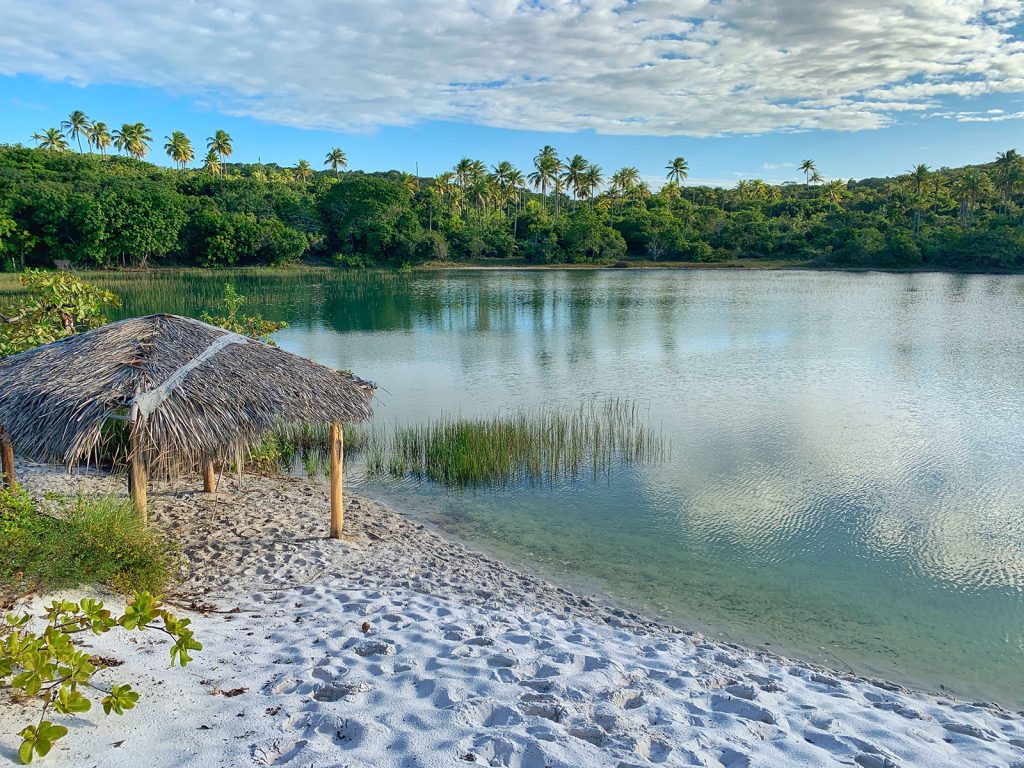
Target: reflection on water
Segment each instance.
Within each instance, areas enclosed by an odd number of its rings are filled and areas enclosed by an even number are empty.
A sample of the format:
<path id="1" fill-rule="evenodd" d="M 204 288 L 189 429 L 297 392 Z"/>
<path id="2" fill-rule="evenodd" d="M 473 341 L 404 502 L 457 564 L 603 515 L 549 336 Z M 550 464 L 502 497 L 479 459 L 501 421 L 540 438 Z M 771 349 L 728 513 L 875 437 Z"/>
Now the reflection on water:
<path id="1" fill-rule="evenodd" d="M 547 271 L 340 275 L 331 272 L 230 275 L 263 314 L 290 322 L 278 341 L 285 348 L 380 382 L 379 421 L 414 423 L 457 410 L 467 416 L 549 405 L 573 405 L 588 397 L 625 396 L 641 401 L 673 446 L 668 464 L 618 468 L 600 482 L 455 493 L 425 484 L 359 481 L 362 491 L 388 500 L 464 537 L 564 574 L 597 580 L 618 597 L 634 600 L 679 620 L 720 630 L 732 637 L 850 664 L 859 671 L 900 677 L 1017 704 L 1024 702 L 1024 279 L 1015 277 L 809 273 Z M 106 277 L 125 298 L 125 315 L 153 311 L 194 312 L 214 306 L 229 275 Z"/>

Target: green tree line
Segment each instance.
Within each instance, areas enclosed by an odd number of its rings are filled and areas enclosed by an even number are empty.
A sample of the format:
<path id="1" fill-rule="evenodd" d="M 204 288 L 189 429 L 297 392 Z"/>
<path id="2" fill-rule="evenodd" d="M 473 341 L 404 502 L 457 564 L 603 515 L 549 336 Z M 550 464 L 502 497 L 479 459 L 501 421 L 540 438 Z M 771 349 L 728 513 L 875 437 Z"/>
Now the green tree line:
<path id="1" fill-rule="evenodd" d="M 710 263 L 740 259 L 789 260 L 824 266 L 925 267 L 992 270 L 1024 268 L 1024 160 L 1014 149 L 1001 153 L 989 164 L 953 169 L 917 165 L 898 177 L 856 181 L 826 180 L 811 159 L 798 164 L 803 182 L 772 184 L 745 178 L 731 188 L 687 184 L 690 163 L 681 156 L 668 161 L 656 192 L 635 166 L 608 173 L 579 154 L 563 157 L 550 145 L 540 149 L 527 169 L 465 157 L 433 179 L 398 172 L 368 173 L 348 170 L 348 157 L 339 147 L 327 151 L 320 169 L 301 159 L 294 167 L 231 162 L 233 138 L 221 129 L 206 138 L 207 155 L 198 169 L 192 140 L 179 130 L 164 137 L 163 149 L 175 168 L 162 168 L 144 161 L 156 139 L 143 123 L 127 123 L 114 130 L 75 111 L 60 125 L 34 135 L 38 147 L 0 146 L 0 263 L 7 269 L 61 265 L 96 268 L 141 267 L 152 264 L 205 266 L 276 265 L 306 260 L 354 265 L 513 258 L 535 263 L 611 263 L 632 259 Z"/>

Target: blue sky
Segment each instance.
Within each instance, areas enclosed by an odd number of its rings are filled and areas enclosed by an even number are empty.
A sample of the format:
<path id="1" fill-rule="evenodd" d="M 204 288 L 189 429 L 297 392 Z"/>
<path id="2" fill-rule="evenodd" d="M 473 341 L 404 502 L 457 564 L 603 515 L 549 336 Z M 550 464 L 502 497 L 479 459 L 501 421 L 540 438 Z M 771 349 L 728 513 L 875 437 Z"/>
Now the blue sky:
<path id="1" fill-rule="evenodd" d="M 31 133 L 56 125 L 75 108 L 111 125 L 142 120 L 157 137 L 182 129 L 199 145 L 219 127 L 234 136 L 235 159 L 292 165 L 302 157 L 318 167 L 330 146 L 345 148 L 353 168 L 438 174 L 466 154 L 491 164 L 506 159 L 525 169 L 540 146 L 551 143 L 565 156 L 578 152 L 608 171 L 632 164 L 656 184 L 668 159 L 682 154 L 691 164 L 691 182 L 734 183 L 738 178 L 799 179 L 796 163 L 810 156 L 826 177 L 853 178 L 900 173 L 920 162 L 936 167 L 988 161 L 999 151 L 1018 146 L 1024 111 L 1024 49 L 1019 34 L 1024 5 L 1020 0 L 928 0 L 900 3 L 863 0 L 837 4 L 790 0 L 611 0 L 528 2 L 517 0 L 379 0 L 374 4 L 299 0 L 278 14 L 278 5 L 256 0 L 182 5 L 173 16 L 125 2 L 5 4 L 0 12 L 0 141 L 31 143 Z M 150 159 L 166 162 L 158 145 Z"/>

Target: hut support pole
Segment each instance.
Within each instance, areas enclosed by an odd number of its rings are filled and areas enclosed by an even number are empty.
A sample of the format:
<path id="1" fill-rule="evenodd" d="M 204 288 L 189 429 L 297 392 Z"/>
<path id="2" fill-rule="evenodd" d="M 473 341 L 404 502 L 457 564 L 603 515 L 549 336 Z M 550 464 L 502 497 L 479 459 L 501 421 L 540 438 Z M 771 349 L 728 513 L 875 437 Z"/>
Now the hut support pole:
<path id="1" fill-rule="evenodd" d="M 133 405 L 129 414 L 130 433 L 129 493 L 133 504 L 143 523 L 148 522 L 147 492 L 148 479 L 138 433 L 140 425 L 137 405 Z"/>
<path id="2" fill-rule="evenodd" d="M 3 428 L 0 426 L 0 463 L 2 463 L 3 486 L 13 486 L 16 481 L 14 462 L 13 446 L 5 437 Z"/>
<path id="3" fill-rule="evenodd" d="M 209 459 L 204 462 L 203 469 L 204 491 L 207 493 L 211 494 L 215 493 L 216 487 L 216 474 L 213 459 Z"/>
<path id="4" fill-rule="evenodd" d="M 341 540 L 344 520 L 343 497 L 343 432 L 341 423 L 331 423 L 330 428 L 330 485 L 331 519 L 330 538 Z"/>

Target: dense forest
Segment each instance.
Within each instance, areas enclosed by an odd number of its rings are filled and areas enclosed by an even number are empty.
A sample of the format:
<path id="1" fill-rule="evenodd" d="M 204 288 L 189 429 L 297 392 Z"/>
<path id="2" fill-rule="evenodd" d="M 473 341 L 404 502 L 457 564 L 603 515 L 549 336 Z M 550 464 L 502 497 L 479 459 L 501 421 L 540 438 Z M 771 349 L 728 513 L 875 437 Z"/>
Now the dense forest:
<path id="1" fill-rule="evenodd" d="M 164 150 L 177 168 L 163 168 L 144 161 L 153 137 L 143 124 L 126 124 L 111 134 L 102 123 L 76 125 L 74 112 L 61 128 L 35 135 L 39 147 L 0 146 L 0 269 L 35 267 L 118 268 L 159 264 L 191 266 L 276 265 L 307 261 L 353 266 L 491 259 L 547 263 L 613 263 L 634 260 L 711 263 L 741 258 L 800 261 L 819 266 L 912 267 L 989 270 L 1024 269 L 1024 158 L 1009 149 L 988 165 L 932 170 L 922 164 L 900 177 L 826 182 L 810 159 L 801 163 L 803 182 L 771 185 L 757 179 L 740 181 L 731 189 L 687 185 L 688 163 L 679 157 L 666 164 L 666 182 L 654 192 L 633 168 L 622 168 L 606 178 L 602 170 L 579 155 L 561 159 L 552 147 L 543 147 L 526 175 L 505 161 L 491 167 L 468 157 L 435 178 L 418 178 L 405 173 L 348 171 L 345 153 L 332 148 L 319 171 L 303 160 L 291 169 L 274 165 L 230 163 L 231 137 L 221 130 L 210 137 L 203 167 L 191 170 L 194 153 L 189 138 L 179 131 L 167 136 Z"/>

